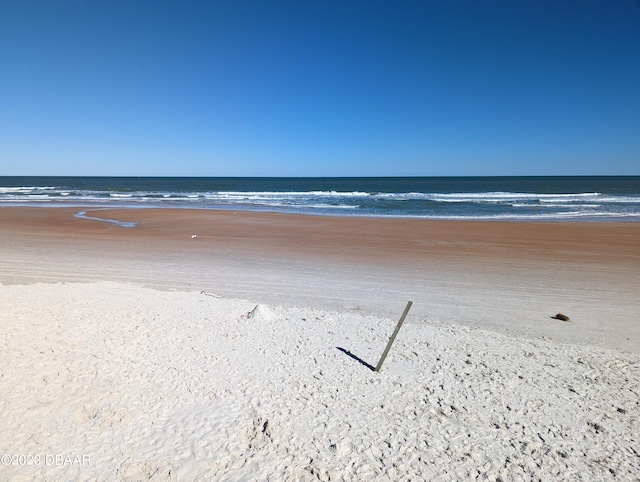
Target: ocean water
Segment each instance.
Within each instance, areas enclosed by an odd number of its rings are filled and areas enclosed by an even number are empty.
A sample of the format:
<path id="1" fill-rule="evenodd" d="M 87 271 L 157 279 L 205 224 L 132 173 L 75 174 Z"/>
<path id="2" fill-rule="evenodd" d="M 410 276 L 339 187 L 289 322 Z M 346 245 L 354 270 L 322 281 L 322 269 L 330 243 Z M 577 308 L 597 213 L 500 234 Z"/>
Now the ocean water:
<path id="1" fill-rule="evenodd" d="M 251 210 L 346 216 L 380 216 L 449 219 L 569 221 L 640 221 L 640 176 L 590 176 L 586 177 L 409 177 L 335 178 L 252 178 L 108 177 L 0 177 L 0 206 L 73 206 L 90 208 L 111 207 L 183 207 L 209 209 Z"/>

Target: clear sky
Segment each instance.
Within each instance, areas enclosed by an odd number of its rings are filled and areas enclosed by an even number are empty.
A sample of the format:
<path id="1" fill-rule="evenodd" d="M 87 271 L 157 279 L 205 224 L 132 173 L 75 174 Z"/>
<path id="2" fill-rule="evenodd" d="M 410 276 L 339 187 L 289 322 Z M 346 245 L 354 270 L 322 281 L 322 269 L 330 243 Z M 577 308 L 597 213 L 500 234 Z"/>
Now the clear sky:
<path id="1" fill-rule="evenodd" d="M 264 0 L 194 1 L 182 0 L 0 0 L 0 175 L 167 175 L 204 176 L 557 175 L 640 174 L 640 4 L 635 0 Z"/>

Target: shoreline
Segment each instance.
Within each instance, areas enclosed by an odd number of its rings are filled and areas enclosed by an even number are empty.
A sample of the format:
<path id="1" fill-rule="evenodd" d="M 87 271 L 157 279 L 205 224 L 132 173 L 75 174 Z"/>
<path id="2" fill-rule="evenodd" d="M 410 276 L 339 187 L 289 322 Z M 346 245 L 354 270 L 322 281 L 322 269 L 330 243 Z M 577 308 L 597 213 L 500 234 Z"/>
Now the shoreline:
<path id="1" fill-rule="evenodd" d="M 171 205 L 155 204 L 130 204 L 110 203 L 104 204 L 76 203 L 41 204 L 34 202 L 26 203 L 10 203 L 0 204 L 0 209 L 4 208 L 63 209 L 76 209 L 80 211 L 112 211 L 145 210 L 169 210 L 176 211 L 185 210 L 221 212 L 236 212 L 279 215 L 359 219 L 391 219 L 415 221 L 442 222 L 477 222 L 554 224 L 559 223 L 594 223 L 615 224 L 640 223 L 640 215 L 636 214 L 626 215 L 599 215 L 591 216 L 587 215 L 562 217 L 552 216 L 547 217 L 532 215 L 528 217 L 515 215 L 481 216 L 439 216 L 383 214 L 351 214 L 334 212 L 283 210 L 256 207 L 250 208 L 242 205 L 234 206 L 217 205 L 200 207 L 187 204 L 175 204 Z"/>

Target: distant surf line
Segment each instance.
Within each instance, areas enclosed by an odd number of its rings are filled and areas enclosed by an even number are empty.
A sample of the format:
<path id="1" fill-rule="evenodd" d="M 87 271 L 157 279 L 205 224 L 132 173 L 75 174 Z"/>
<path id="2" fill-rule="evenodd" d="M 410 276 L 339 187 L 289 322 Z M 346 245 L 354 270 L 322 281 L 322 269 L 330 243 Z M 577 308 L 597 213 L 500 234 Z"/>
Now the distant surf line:
<path id="1" fill-rule="evenodd" d="M 450 178 L 116 178 L 0 177 L 0 206 L 76 207 L 80 209 L 137 208 L 189 208 L 338 216 L 411 218 L 451 220 L 560 221 L 640 221 L 640 177 L 583 177 Z"/>

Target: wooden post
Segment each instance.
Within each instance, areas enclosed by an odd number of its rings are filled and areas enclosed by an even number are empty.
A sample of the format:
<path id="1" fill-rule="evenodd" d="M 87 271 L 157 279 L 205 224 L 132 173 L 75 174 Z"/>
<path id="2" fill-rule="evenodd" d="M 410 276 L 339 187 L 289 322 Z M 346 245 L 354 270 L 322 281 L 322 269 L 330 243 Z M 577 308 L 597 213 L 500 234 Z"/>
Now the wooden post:
<path id="1" fill-rule="evenodd" d="M 384 361 L 398 333 L 412 305 L 412 301 L 408 301 L 408 302 L 404 311 L 398 322 L 394 331 L 390 338 L 388 343 L 375 369 L 376 372 L 379 372 Z"/>

